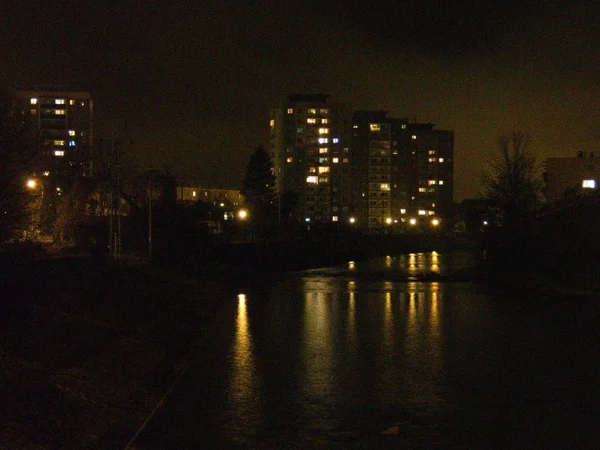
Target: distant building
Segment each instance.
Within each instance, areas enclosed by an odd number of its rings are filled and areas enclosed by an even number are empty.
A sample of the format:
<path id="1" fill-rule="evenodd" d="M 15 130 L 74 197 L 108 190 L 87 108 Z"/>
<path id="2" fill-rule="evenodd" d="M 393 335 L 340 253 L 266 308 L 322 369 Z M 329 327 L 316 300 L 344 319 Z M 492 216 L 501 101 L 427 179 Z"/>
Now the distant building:
<path id="1" fill-rule="evenodd" d="M 15 92 L 13 96 L 13 112 L 21 123 L 34 131 L 39 159 L 36 169 L 39 176 L 50 176 L 56 179 L 71 179 L 81 176 L 90 176 L 91 168 L 91 149 L 93 141 L 93 103 L 90 93 L 66 89 L 55 88 L 39 90 L 20 90 Z"/>
<path id="2" fill-rule="evenodd" d="M 212 204 L 218 206 L 221 204 L 238 207 L 243 204 L 243 197 L 239 190 L 231 189 L 209 188 L 198 186 L 185 186 L 179 185 L 176 190 L 178 202 L 196 202 L 200 201 Z"/>
<path id="3" fill-rule="evenodd" d="M 593 153 L 586 155 L 580 151 L 576 157 L 549 158 L 545 161 L 544 176 L 545 187 L 543 192 L 547 203 L 553 203 L 570 196 L 579 195 L 587 193 L 596 192 L 600 178 L 600 158 L 595 157 Z"/>
<path id="4" fill-rule="evenodd" d="M 454 136 L 452 131 L 434 129 L 434 124 L 409 123 L 408 119 L 388 118 L 386 111 L 355 111 L 353 118 L 352 164 L 353 184 L 353 210 L 360 227 L 374 231 L 396 226 L 438 226 L 453 208 L 453 172 Z"/>
<path id="5" fill-rule="evenodd" d="M 291 94 L 282 106 L 270 112 L 270 149 L 273 160 L 278 192 L 282 197 L 290 193 L 297 199 L 296 218 L 308 222 L 331 223 L 347 221 L 350 216 L 351 194 L 350 150 L 352 113 L 349 105 L 341 103 L 329 102 L 328 95 L 322 94 Z"/>

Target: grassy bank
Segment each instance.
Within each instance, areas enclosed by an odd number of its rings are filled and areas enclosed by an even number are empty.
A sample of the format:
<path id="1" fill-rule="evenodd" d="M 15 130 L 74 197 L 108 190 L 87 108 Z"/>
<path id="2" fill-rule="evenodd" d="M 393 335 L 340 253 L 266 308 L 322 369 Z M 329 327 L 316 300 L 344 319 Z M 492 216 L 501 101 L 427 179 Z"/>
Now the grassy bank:
<path id="1" fill-rule="evenodd" d="M 216 285 L 198 282 L 129 264 L 96 265 L 89 258 L 63 257 L 30 261 L 5 259 L 0 277 L 3 294 L 0 303 L 0 335 L 2 339 L 0 358 L 0 404 L 0 440 L 3 448 L 120 448 L 129 440 L 187 362 L 195 340 L 211 322 L 225 293 Z"/>

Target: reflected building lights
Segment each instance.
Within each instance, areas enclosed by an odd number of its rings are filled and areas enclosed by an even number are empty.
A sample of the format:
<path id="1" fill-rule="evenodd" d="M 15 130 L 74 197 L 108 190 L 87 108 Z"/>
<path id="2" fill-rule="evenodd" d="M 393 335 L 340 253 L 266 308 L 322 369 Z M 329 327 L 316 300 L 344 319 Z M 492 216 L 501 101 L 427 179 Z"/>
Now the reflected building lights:
<path id="1" fill-rule="evenodd" d="M 254 427 L 258 425 L 260 411 L 257 399 L 255 366 L 251 333 L 250 330 L 247 309 L 247 300 L 246 295 L 242 293 L 237 295 L 237 309 L 234 340 L 232 346 L 232 363 L 230 383 L 229 387 L 230 399 L 235 408 L 244 419 L 247 425 Z"/>

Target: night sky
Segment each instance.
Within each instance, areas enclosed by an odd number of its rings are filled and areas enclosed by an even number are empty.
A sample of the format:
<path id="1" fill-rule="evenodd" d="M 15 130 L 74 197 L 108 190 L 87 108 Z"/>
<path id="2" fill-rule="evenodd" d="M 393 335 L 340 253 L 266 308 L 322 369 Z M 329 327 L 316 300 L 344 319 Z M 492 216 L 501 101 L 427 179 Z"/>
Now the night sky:
<path id="1" fill-rule="evenodd" d="M 267 144 L 268 110 L 281 103 L 290 92 L 329 93 L 332 99 L 352 103 L 358 109 L 389 109 L 392 115 L 436 123 L 439 128 L 455 129 L 455 200 L 477 195 L 481 170 L 499 135 L 518 128 L 531 132 L 538 157 L 572 156 L 579 150 L 600 154 L 600 9 L 594 1 L 398 1 L 257 1 L 209 0 L 160 2 L 153 0 L 106 3 L 86 0 L 58 2 L 5 2 L 0 7 L 0 28 L 2 32 L 0 85 L 25 88 L 43 83 L 80 86 L 91 92 L 95 102 L 97 136 L 108 136 L 112 120 L 127 120 L 126 135 L 134 142 L 129 152 L 140 167 L 168 167 L 176 175 L 196 175 L 205 184 L 239 187 L 250 152 L 259 144 Z"/>

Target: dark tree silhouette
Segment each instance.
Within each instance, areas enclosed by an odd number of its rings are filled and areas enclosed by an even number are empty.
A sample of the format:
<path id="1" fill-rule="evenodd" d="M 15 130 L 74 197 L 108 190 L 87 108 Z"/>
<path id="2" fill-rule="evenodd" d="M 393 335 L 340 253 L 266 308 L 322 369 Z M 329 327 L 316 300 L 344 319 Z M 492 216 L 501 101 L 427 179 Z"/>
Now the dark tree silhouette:
<path id="1" fill-rule="evenodd" d="M 31 205 L 34 199 L 33 193 L 27 190 L 27 180 L 31 172 L 34 162 L 34 148 L 23 126 L 17 122 L 10 114 L 10 104 L 7 96 L 3 95 L 0 98 L 0 243 L 15 239 L 23 236 L 23 232 L 31 225 L 32 215 Z"/>
<path id="2" fill-rule="evenodd" d="M 274 221 L 277 216 L 277 194 L 275 188 L 275 177 L 273 173 L 273 167 L 271 158 L 265 149 L 260 145 L 251 156 L 247 167 L 242 189 L 241 193 L 244 195 L 246 204 L 250 213 L 250 220 L 255 223 L 265 224 Z"/>
<path id="3" fill-rule="evenodd" d="M 490 158 L 489 167 L 484 176 L 484 187 L 486 197 L 502 210 L 504 218 L 504 223 L 507 228 L 514 228 L 522 225 L 530 219 L 541 197 L 543 183 L 541 173 L 541 166 L 537 163 L 535 155 L 529 150 L 530 140 L 529 134 L 519 131 L 515 131 L 509 136 L 500 137 L 497 152 Z"/>

